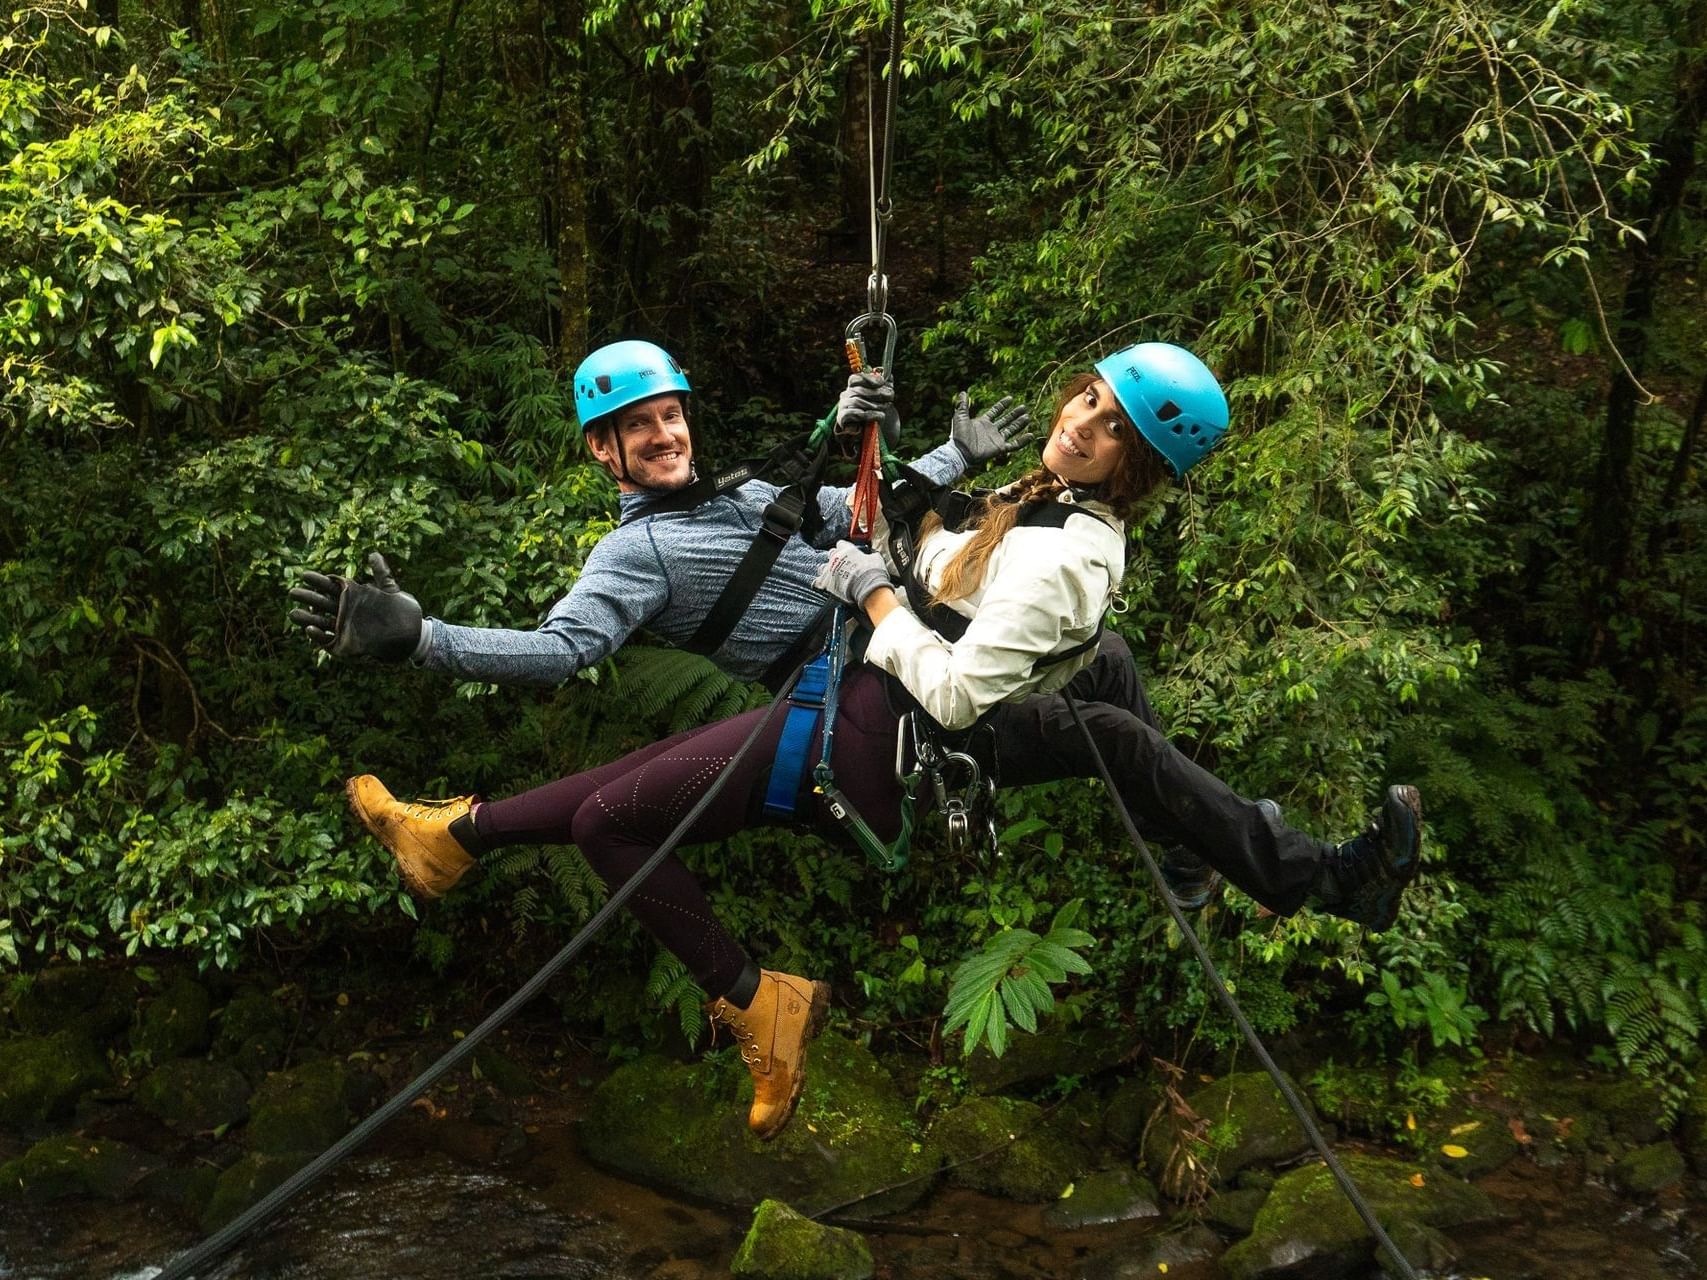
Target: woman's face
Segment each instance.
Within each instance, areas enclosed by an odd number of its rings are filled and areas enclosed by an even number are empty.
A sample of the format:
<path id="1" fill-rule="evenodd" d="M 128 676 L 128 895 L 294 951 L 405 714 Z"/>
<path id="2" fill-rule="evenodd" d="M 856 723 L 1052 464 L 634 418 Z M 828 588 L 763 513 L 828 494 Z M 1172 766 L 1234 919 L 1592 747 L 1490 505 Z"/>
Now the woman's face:
<path id="1" fill-rule="evenodd" d="M 1131 432 L 1107 383 L 1099 378 L 1063 407 L 1051 429 L 1049 437 L 1042 451 L 1042 462 L 1052 473 L 1073 485 L 1096 486 L 1108 479 L 1119 465 L 1130 442 L 1127 438 Z"/>

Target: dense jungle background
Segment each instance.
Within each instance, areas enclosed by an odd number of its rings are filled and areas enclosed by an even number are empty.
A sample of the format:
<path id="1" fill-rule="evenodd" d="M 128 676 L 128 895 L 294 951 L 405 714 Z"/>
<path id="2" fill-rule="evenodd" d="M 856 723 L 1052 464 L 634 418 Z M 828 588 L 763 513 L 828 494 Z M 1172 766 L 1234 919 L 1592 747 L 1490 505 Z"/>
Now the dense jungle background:
<path id="1" fill-rule="evenodd" d="M 763 697 L 682 656 L 636 650 L 552 692 L 457 686 L 431 673 L 328 664 L 287 625 L 285 591 L 303 568 L 353 573 L 377 547 L 431 613 L 459 623 L 532 626 L 614 518 L 615 488 L 577 449 L 567 375 L 592 344 L 633 335 L 663 342 L 690 368 L 698 428 L 719 458 L 744 457 L 823 414 L 842 383 L 841 330 L 866 302 L 869 46 L 882 46 L 886 8 L 863 0 L 257 0 L 23 2 L 0 20 L 0 975 L 124 954 L 269 975 L 336 958 L 384 957 L 492 992 L 516 985 L 602 898 L 574 850 L 509 852 L 468 890 L 416 917 L 379 850 L 346 819 L 340 780 L 372 770 L 402 794 L 507 793 Z M 1274 796 L 1302 826 L 1349 836 L 1385 781 L 1417 782 L 1429 816 L 1426 870 L 1396 929 L 1376 938 L 1319 915 L 1265 920 L 1237 893 L 1202 919 L 1259 1030 L 1314 1030 L 1427 1077 L 1437 1055 L 1472 1054 L 1494 1026 L 1638 1072 L 1681 1100 L 1707 1027 L 1706 514 L 1699 461 L 1707 402 L 1706 4 L 1699 0 L 1128 4 L 1099 0 L 915 0 L 908 13 L 890 262 L 909 450 L 944 439 L 954 392 L 1046 404 L 1063 378 L 1119 344 L 1152 337 L 1189 343 L 1224 377 L 1235 413 L 1230 441 L 1135 529 L 1122 617 L 1177 742 L 1247 793 Z M 1003 857 L 953 859 L 932 830 L 905 874 L 887 879 L 817 840 L 765 832 L 692 854 L 733 928 L 775 967 L 828 976 L 854 1029 L 931 1044 L 955 967 L 1008 929 L 1043 931 L 1075 899 L 1092 972 L 1056 989 L 1065 1014 L 1175 1059 L 1232 1037 L 1096 789 L 1069 783 L 1003 797 Z M 577 1027 L 623 1048 L 698 1030 L 697 993 L 626 924 L 572 975 Z"/>

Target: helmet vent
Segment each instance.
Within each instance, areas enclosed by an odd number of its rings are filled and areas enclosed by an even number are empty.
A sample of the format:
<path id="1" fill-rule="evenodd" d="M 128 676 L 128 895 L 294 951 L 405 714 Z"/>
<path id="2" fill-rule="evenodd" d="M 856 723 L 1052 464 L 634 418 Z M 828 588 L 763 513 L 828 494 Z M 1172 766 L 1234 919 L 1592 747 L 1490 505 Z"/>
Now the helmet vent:
<path id="1" fill-rule="evenodd" d="M 1156 416 L 1160 422 L 1169 422 L 1178 417 L 1182 409 L 1174 402 L 1169 400 L 1164 402 L 1156 411 Z"/>
<path id="2" fill-rule="evenodd" d="M 601 394 L 609 394 L 612 388 L 612 381 L 609 375 L 601 374 L 596 376 L 595 382 Z"/>

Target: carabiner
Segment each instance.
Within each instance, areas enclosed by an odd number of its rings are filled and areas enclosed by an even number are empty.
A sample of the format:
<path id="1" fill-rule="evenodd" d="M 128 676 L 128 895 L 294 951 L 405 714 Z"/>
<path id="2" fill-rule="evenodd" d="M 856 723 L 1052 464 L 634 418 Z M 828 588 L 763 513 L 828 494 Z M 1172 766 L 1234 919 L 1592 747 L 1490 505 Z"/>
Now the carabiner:
<path id="1" fill-rule="evenodd" d="M 871 368 L 873 364 L 869 356 L 870 346 L 862 335 L 872 325 L 881 325 L 885 332 L 883 344 L 883 357 L 881 363 L 874 366 L 885 376 L 893 378 L 893 365 L 897 343 L 898 329 L 894 318 L 885 311 L 875 308 L 851 320 L 844 334 L 847 340 L 856 344 L 861 354 L 862 362 Z"/>

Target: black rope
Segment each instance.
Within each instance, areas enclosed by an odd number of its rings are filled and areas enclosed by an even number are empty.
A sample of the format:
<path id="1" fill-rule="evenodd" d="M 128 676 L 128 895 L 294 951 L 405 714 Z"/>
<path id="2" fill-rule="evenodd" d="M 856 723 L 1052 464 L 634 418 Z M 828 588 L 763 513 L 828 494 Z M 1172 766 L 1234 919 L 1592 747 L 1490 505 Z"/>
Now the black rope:
<path id="1" fill-rule="evenodd" d="M 659 848 L 606 902 L 573 939 L 500 1007 L 433 1064 L 326 1151 L 280 1184 L 273 1192 L 198 1245 L 175 1259 L 156 1275 L 153 1280 L 185 1280 L 232 1248 L 240 1239 L 275 1214 L 288 1201 L 365 1142 L 371 1135 L 472 1053 L 475 1047 L 537 994 L 551 978 L 585 947 L 682 839 L 725 784 L 735 765 L 743 758 L 783 704 L 805 664 L 787 682 L 730 761 Z"/>
<path id="2" fill-rule="evenodd" d="M 1210 955 L 1169 892 L 1159 866 L 1139 832 L 1117 788 L 1106 763 L 1072 696 L 1063 691 L 1073 719 L 1078 727 L 1126 829 L 1171 916 L 1206 972 L 1212 989 L 1273 1081 L 1319 1154 L 1378 1244 L 1395 1263 L 1402 1280 L 1418 1280 L 1415 1271 L 1390 1239 L 1353 1180 L 1343 1168 L 1290 1083 L 1266 1049 L 1231 992 L 1226 987 Z"/>

